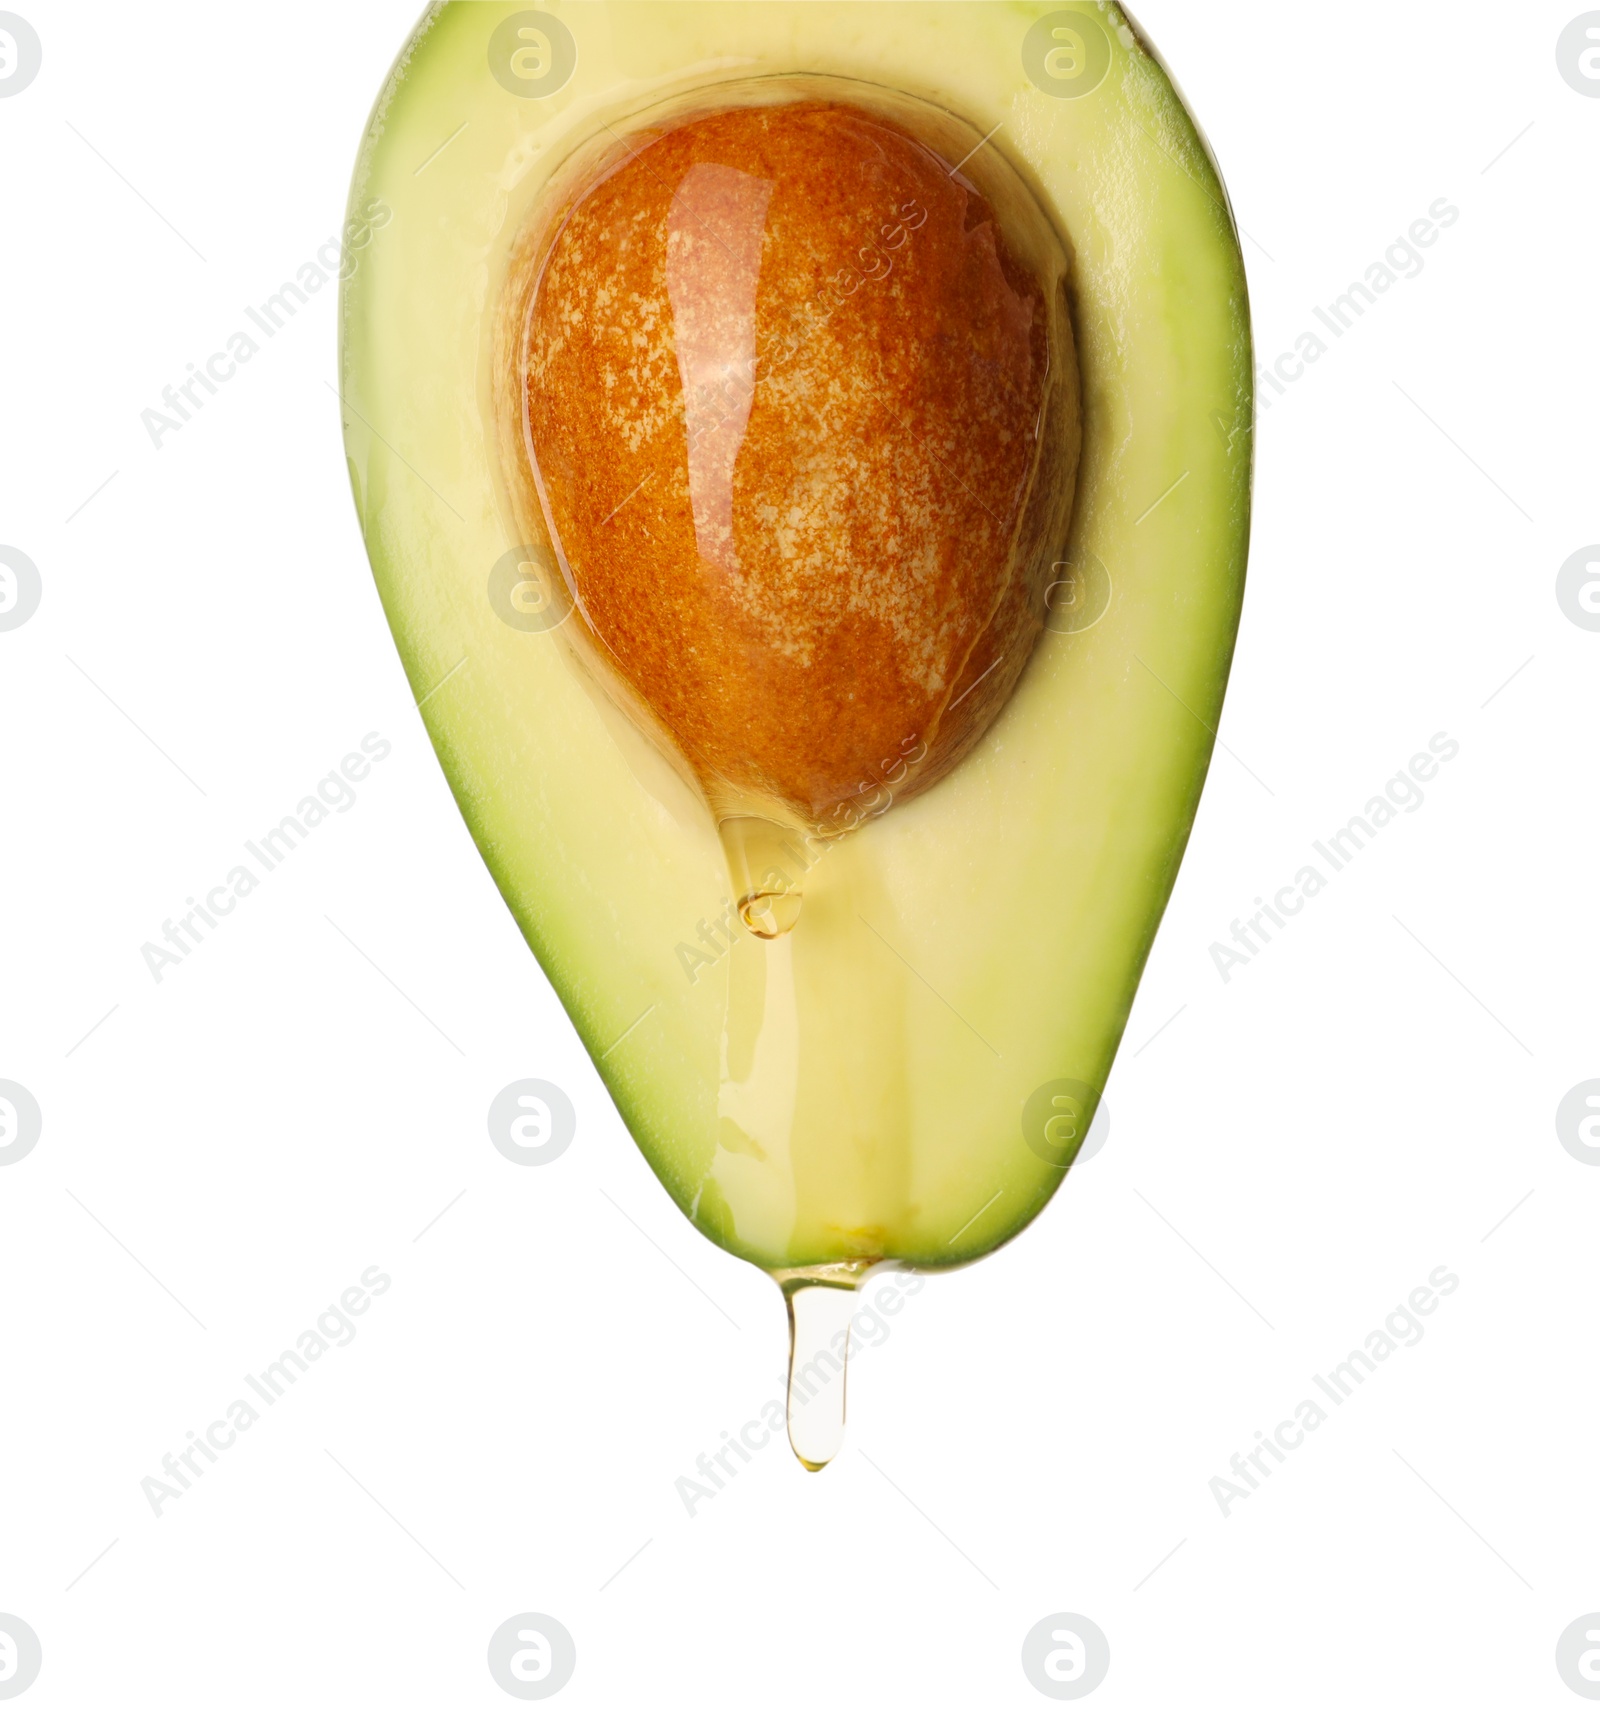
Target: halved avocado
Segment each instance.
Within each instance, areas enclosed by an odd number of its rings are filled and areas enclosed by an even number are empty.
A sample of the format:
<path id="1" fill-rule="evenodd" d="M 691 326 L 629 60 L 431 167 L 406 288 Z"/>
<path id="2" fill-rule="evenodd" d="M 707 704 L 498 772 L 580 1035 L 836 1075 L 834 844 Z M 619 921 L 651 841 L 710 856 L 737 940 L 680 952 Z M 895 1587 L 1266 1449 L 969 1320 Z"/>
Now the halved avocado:
<path id="1" fill-rule="evenodd" d="M 686 1215 L 725 1248 L 771 1270 L 955 1265 L 994 1249 L 1041 1210 L 1076 1155 L 1105 1082 L 1194 817 L 1225 689 L 1243 591 L 1251 478 L 1252 360 L 1244 270 L 1224 191 L 1206 146 L 1164 69 L 1116 5 L 707 3 L 435 6 L 420 23 L 379 97 L 354 171 L 352 211 L 382 204 L 390 216 L 345 283 L 341 306 L 341 392 L 354 497 L 382 600 L 429 734 L 479 849 L 649 1162 Z M 926 107 L 1028 189 L 1064 253 L 1083 434 L 1069 531 L 1049 548 L 1049 611 L 1013 690 L 945 776 L 896 799 L 890 758 L 849 834 L 762 848 L 804 897 L 793 925 L 767 939 L 749 931 L 706 788 L 590 646 L 548 526 L 519 490 L 518 441 L 506 426 L 507 368 L 526 324 L 528 246 L 585 151 L 639 134 L 652 115 L 783 99 L 787 79 L 800 97 L 867 89 Z"/>

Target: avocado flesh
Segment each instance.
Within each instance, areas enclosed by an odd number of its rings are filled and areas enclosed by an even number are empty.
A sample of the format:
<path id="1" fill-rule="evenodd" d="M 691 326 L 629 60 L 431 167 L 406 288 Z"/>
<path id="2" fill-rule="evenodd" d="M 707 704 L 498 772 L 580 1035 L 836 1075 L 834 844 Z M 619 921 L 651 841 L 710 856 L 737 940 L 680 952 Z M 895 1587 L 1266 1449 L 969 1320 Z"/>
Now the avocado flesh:
<path id="1" fill-rule="evenodd" d="M 1022 38 L 1052 7 L 868 4 L 740 7 L 662 4 L 562 7 L 579 52 L 576 75 L 550 99 L 518 100 L 490 75 L 487 40 L 514 7 L 450 4 L 426 17 L 379 99 L 355 172 L 352 206 L 380 197 L 393 217 L 345 284 L 341 310 L 341 385 L 353 491 L 381 597 L 430 736 L 479 849 L 646 1157 L 685 1214 L 730 1251 L 775 1271 L 886 1259 L 939 1268 L 981 1256 L 1024 1226 L 1052 1195 L 1088 1122 L 1092 1095 L 1036 1149 L 1022 1123 L 1030 1095 L 1057 1078 L 1102 1090 L 1190 828 L 1208 763 L 1237 625 L 1248 533 L 1252 364 L 1243 267 L 1221 184 L 1178 94 L 1115 9 L 1081 8 L 1106 31 L 1111 62 L 1098 88 L 1076 100 L 1047 97 L 1022 73 Z M 512 628 L 489 599 L 490 572 L 519 541 L 497 467 L 493 347 L 509 255 L 548 178 L 573 146 L 661 100 L 737 79 L 811 74 L 874 82 L 943 107 L 988 132 L 1057 220 L 1070 252 L 1084 424 L 1077 499 L 1064 560 L 1110 573 L 1110 605 L 1091 629 L 1045 631 L 1013 695 L 972 752 L 939 784 L 830 845 L 803 875 L 804 907 L 792 931 L 766 942 L 742 932 L 719 954 L 733 892 L 712 814 L 682 772 L 575 663 L 559 632 Z"/>

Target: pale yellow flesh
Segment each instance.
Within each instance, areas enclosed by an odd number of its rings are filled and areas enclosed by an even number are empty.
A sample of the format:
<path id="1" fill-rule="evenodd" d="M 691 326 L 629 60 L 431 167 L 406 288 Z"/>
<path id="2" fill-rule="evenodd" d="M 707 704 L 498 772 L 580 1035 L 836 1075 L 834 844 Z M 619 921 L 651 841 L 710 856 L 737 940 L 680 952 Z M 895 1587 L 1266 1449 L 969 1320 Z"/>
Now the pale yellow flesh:
<path id="1" fill-rule="evenodd" d="M 725 1247 L 771 1268 L 883 1255 L 934 1267 L 977 1256 L 1012 1234 L 1046 1202 L 1063 1172 L 1024 1145 L 1021 1109 L 1038 1085 L 1063 1076 L 1102 1089 L 1195 811 L 1222 699 L 1241 597 L 1248 526 L 1252 370 L 1242 264 L 1220 185 L 1174 90 L 1113 11 L 1087 7 L 1111 36 L 1112 65 L 1100 88 L 1077 101 L 1046 97 L 1024 77 L 1018 50 L 1029 23 L 1059 6 L 675 3 L 554 7 L 579 42 L 578 72 L 551 100 L 516 100 L 489 76 L 485 44 L 509 6 L 451 5 L 423 26 L 376 111 L 351 192 L 354 210 L 377 197 L 393 212 L 344 288 L 341 365 L 352 482 L 377 582 L 428 730 L 480 849 L 645 1154 L 679 1204 Z M 1085 431 L 1070 555 L 1102 561 L 1114 585 L 1109 610 L 1089 631 L 1045 635 L 1014 698 L 954 775 L 843 840 L 809 870 L 799 925 L 770 944 L 746 936 L 712 964 L 697 926 L 724 917 L 731 886 L 707 808 L 574 666 L 559 637 L 505 626 L 487 600 L 489 569 L 517 540 L 497 479 L 489 349 L 507 253 L 542 184 L 574 143 L 681 89 L 769 73 L 826 73 L 886 84 L 949 107 L 995 138 L 1053 211 L 1072 246 Z"/>

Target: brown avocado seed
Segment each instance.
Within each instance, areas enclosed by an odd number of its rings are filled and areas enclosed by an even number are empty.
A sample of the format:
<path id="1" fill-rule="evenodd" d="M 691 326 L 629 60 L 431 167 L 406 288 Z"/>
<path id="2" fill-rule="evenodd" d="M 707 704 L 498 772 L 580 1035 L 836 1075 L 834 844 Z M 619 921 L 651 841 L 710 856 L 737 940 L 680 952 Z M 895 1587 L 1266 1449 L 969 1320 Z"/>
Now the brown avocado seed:
<path id="1" fill-rule="evenodd" d="M 534 263 L 519 356 L 523 447 L 546 528 L 581 621 L 612 665 L 680 748 L 720 819 L 747 815 L 833 834 L 932 784 L 970 749 L 1010 696 L 1036 641 L 1070 513 L 1079 445 L 1077 373 L 1059 238 L 993 144 L 960 163 L 977 133 L 934 108 L 802 97 L 682 115 L 618 139 L 548 221 Z"/>

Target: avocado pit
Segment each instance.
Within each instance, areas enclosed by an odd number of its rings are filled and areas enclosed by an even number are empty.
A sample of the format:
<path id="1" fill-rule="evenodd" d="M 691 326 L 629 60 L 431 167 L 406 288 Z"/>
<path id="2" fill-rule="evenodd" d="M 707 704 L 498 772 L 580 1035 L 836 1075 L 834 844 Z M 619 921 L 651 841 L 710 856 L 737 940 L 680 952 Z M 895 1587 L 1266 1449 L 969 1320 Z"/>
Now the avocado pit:
<path id="1" fill-rule="evenodd" d="M 1047 590 L 1070 515 L 1080 436 L 1077 373 L 1061 243 L 1027 188 L 994 149 L 947 113 L 878 91 L 857 99 L 764 97 L 678 115 L 602 141 L 570 171 L 526 267 L 518 374 L 522 464 L 586 638 L 640 711 L 678 747 L 720 822 L 748 906 L 786 832 L 829 840 L 933 785 L 973 747 L 1013 691 L 1042 628 Z M 756 903 L 746 922 L 778 933 L 793 913 Z"/>

